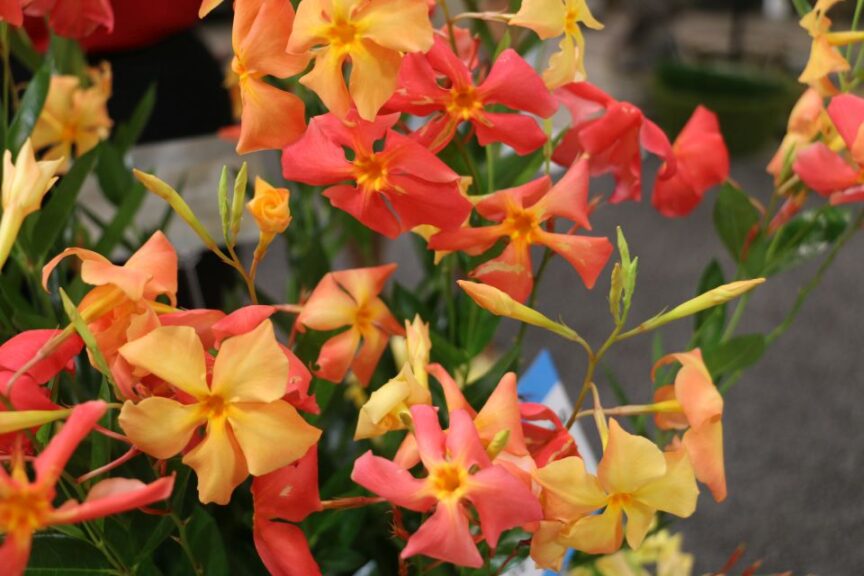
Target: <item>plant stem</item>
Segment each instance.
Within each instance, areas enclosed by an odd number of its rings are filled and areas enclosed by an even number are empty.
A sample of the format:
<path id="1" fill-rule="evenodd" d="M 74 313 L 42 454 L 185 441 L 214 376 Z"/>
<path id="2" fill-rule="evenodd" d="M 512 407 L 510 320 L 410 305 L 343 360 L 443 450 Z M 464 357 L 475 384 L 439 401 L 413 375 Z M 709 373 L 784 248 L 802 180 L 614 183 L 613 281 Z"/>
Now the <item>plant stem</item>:
<path id="1" fill-rule="evenodd" d="M 582 386 L 575 402 L 572 413 L 564 427 L 569 430 L 575 422 L 578 414 L 591 387 L 595 371 L 597 366 L 610 347 L 616 342 L 617 338 L 624 326 L 624 319 L 617 325 L 605 342 L 596 353 L 589 353 L 588 364 Z"/>
<path id="2" fill-rule="evenodd" d="M 322 509 L 325 510 L 341 510 L 358 508 L 386 502 L 385 498 L 377 497 L 345 497 L 321 501 Z"/>
<path id="3" fill-rule="evenodd" d="M 202 567 L 195 557 L 194 553 L 191 548 L 188 542 L 188 534 L 186 529 L 187 525 L 173 510 L 168 516 L 169 516 L 175 524 L 178 530 L 178 537 L 177 541 L 183 550 L 196 576 L 204 576 L 204 571 Z"/>

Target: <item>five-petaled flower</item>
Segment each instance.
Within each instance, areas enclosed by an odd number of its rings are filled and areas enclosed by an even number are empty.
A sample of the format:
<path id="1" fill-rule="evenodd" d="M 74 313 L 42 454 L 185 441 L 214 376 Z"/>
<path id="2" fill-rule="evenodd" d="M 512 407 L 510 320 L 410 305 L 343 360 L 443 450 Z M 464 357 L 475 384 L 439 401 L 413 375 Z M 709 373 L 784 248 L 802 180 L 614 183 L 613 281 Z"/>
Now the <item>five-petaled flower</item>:
<path id="1" fill-rule="evenodd" d="M 313 118 L 304 137 L 284 150 L 282 158 L 283 175 L 288 179 L 315 185 L 332 185 L 323 192 L 333 205 L 349 213 L 369 228 L 391 238 L 422 224 L 429 224 L 441 229 L 452 229 L 461 225 L 470 213 L 471 205 L 459 192 L 460 177 L 442 161 L 422 146 L 391 129 L 398 119 L 398 113 L 378 117 L 373 123 L 354 117 L 351 125 L 344 124 L 332 114 Z M 353 159 L 348 159 L 344 148 L 351 150 Z M 383 147 L 375 148 L 383 138 Z M 352 181 L 353 185 L 343 182 Z"/>
<path id="2" fill-rule="evenodd" d="M 492 111 L 493 106 L 500 105 L 546 118 L 551 117 L 559 107 L 533 68 L 512 49 L 505 50 L 499 55 L 485 80 L 478 84 L 473 81 L 471 71 L 442 38 L 436 37 L 434 47 L 425 55 L 407 55 L 399 75 L 399 88 L 386 108 L 419 116 L 431 116 L 427 123 L 412 136 L 436 154 L 449 143 L 463 122 L 470 122 L 481 146 L 499 141 L 511 147 L 519 154 L 530 153 L 544 144 L 547 138 L 535 119 L 523 114 Z M 438 77 L 443 76 L 448 84 L 442 86 Z"/>
<path id="3" fill-rule="evenodd" d="M 175 390 L 176 398 L 153 396 L 136 403 L 124 403 L 119 419 L 120 426 L 138 449 L 159 459 L 169 458 L 191 446 L 182 461 L 195 469 L 198 479 L 198 491 L 201 502 L 227 504 L 233 491 L 249 474 L 260 476 L 292 463 L 302 456 L 319 439 L 320 431 L 307 423 L 284 398 L 289 372 L 288 361 L 277 343 L 271 322 L 267 320 L 248 333 L 224 340 L 210 372 L 207 366 L 206 353 L 194 328 L 182 326 L 161 327 L 123 346 L 119 352 L 130 364 L 162 379 Z M 206 424 L 204 437 L 196 437 L 196 431 Z"/>
<path id="4" fill-rule="evenodd" d="M 289 53 L 304 54 L 311 50 L 315 60 L 314 68 L 300 79 L 301 83 L 316 92 L 330 112 L 340 118 L 346 118 L 353 102 L 361 118 L 371 122 L 396 88 L 397 77 L 404 53 L 425 52 L 431 47 L 433 30 L 429 18 L 426 0 L 303 0 L 299 5 L 288 47 Z M 344 77 L 343 66 L 347 60 L 351 65 L 350 80 L 347 86 Z"/>
<path id="5" fill-rule="evenodd" d="M 411 409 L 419 455 L 428 475 L 422 478 L 413 477 L 409 471 L 397 464 L 368 452 L 356 460 L 352 474 L 354 481 L 398 506 L 420 512 L 435 511 L 408 540 L 400 556 L 406 558 L 419 554 L 463 566 L 478 568 L 484 564 L 471 533 L 468 505 L 472 505 L 479 519 L 481 535 L 494 550 L 503 531 L 542 519 L 542 507 L 527 485 L 500 465 L 492 463 L 482 445 L 470 415 L 464 409 L 450 413 L 450 427 L 446 434 L 441 429 L 435 408 L 421 404 Z"/>
<path id="6" fill-rule="evenodd" d="M 558 233 L 548 230 L 543 224 L 553 218 L 565 218 L 584 228 L 589 229 L 587 196 L 588 192 L 588 162 L 583 159 L 572 165 L 559 182 L 553 185 L 549 177 L 545 176 L 521 186 L 496 192 L 477 203 L 476 210 L 483 217 L 494 222 L 491 226 L 468 228 L 440 232 L 430 239 L 428 248 L 436 250 L 462 250 L 474 256 L 486 252 L 501 238 L 507 238 L 509 243 L 502 254 L 480 265 L 471 272 L 471 276 L 502 290 L 519 302 L 525 302 L 533 288 L 533 274 L 530 249 L 532 245 L 544 245 L 562 256 L 574 267 L 588 287 L 592 287 L 612 252 L 612 246 L 607 238 Z"/>

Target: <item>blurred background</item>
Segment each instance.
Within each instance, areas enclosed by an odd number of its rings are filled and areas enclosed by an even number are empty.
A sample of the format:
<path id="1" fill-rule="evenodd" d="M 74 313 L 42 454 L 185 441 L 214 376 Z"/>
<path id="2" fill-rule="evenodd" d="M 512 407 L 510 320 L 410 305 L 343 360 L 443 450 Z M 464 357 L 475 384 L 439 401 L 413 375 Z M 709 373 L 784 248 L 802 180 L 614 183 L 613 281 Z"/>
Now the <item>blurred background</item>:
<path id="1" fill-rule="evenodd" d="M 860 235 L 840 257 L 793 327 L 727 395 L 725 423 L 730 499 L 720 506 L 705 496 L 695 517 L 681 525 L 687 551 L 695 553 L 697 573 L 719 569 L 740 543 L 748 545 L 748 560 L 764 559 L 764 571 L 792 570 L 797 574 L 864 575 L 864 520 L 861 495 L 864 460 L 864 411 L 862 407 L 864 322 L 862 299 L 864 238 Z M 673 137 L 699 102 L 717 112 L 733 155 L 732 176 L 748 194 L 767 200 L 773 185 L 764 168 L 785 129 L 786 115 L 802 89 L 795 79 L 807 59 L 810 42 L 788 0 L 594 0 L 588 3 L 607 29 L 587 34 L 589 79 L 616 98 L 637 103 Z M 232 56 L 230 2 L 202 23 L 196 18 L 200 0 L 150 0 L 144 18 L 138 2 L 115 1 L 116 33 L 91 37 L 86 44 L 91 61 L 110 60 L 114 71 L 114 94 L 108 105 L 113 119 L 122 122 L 153 83 L 156 87 L 155 107 L 141 144 L 132 151 L 132 164 L 172 182 L 182 182 L 183 195 L 205 222 L 219 229 L 215 193 L 221 166 L 250 161 L 250 172 L 279 181 L 278 152 L 236 157 L 232 142 L 215 134 L 233 123 L 232 100 L 223 77 Z M 711 231 L 713 198 L 710 193 L 700 208 L 686 219 L 663 219 L 646 202 L 601 208 L 593 219 L 597 233 L 611 235 L 620 224 L 641 262 L 638 289 L 631 318 L 643 319 L 694 294 L 703 266 L 714 257 L 731 270 L 725 251 Z M 554 259 L 538 300 L 549 317 L 562 317 L 590 341 L 602 340 L 610 328 L 603 298 L 609 287 L 600 283 L 590 297 L 568 265 Z M 201 252 L 199 241 L 180 222 L 171 222 L 169 235 L 183 257 L 184 302 L 190 306 L 218 307 L 224 284 L 236 281 L 230 272 Z M 605 363 L 635 403 L 650 401 L 651 339 L 633 339 L 614 351 Z M 789 274 L 788 286 L 781 275 L 756 293 L 744 325 L 767 329 L 779 324 L 795 297 L 793 288 L 812 276 L 814 267 L 808 265 Z M 583 355 L 573 353 L 566 344 L 537 330 L 529 336 L 528 359 L 542 348 L 550 349 L 566 387 L 575 389 L 584 374 Z M 285 300 L 286 248 L 278 245 L 268 257 L 261 275 L 261 287 L 275 300 Z M 408 239 L 381 246 L 386 258 L 400 262 L 399 281 L 412 286 L 414 252 Z M 160 200 L 148 197 L 139 224 L 151 227 L 165 212 Z M 688 327 L 671 327 L 663 333 L 665 350 L 683 349 Z M 109 216 L 113 209 L 95 190 L 84 200 L 95 214 Z M 854 2 L 842 3 L 831 10 L 835 22 L 850 20 Z M 497 346 L 505 349 L 516 333 L 515 323 L 505 323 Z M 256 238 L 254 227 L 246 231 L 250 252 Z M 534 56 L 544 58 L 542 45 Z"/>

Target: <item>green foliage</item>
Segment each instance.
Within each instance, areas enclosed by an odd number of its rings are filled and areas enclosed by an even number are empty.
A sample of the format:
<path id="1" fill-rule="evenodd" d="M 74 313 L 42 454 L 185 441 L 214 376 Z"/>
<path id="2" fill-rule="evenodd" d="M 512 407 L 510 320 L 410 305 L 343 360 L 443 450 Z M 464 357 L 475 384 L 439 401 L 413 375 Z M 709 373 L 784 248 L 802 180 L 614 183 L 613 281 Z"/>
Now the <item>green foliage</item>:
<path id="1" fill-rule="evenodd" d="M 736 262 L 741 262 L 745 260 L 744 251 L 745 245 L 754 226 L 759 222 L 760 214 L 747 195 L 740 189 L 727 183 L 721 189 L 717 196 L 714 211 L 714 223 L 718 235 Z"/>
<path id="2" fill-rule="evenodd" d="M 51 64 L 47 60 L 34 75 L 23 95 L 18 109 L 9 127 L 6 137 L 6 148 L 11 150 L 13 157 L 17 157 L 18 152 L 32 132 L 44 106 L 46 100 L 51 78 Z"/>

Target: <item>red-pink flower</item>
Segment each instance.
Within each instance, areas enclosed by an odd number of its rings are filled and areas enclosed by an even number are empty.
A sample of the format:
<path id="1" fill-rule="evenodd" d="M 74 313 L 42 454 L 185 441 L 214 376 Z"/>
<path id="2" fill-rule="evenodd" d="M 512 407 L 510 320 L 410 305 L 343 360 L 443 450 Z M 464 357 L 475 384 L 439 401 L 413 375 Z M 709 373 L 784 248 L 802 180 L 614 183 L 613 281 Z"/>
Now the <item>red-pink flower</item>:
<path id="1" fill-rule="evenodd" d="M 114 21 L 114 14 L 109 0 L 0 0 L 0 21 L 6 21 L 15 26 L 22 26 L 24 15 L 39 17 L 47 16 L 49 25 L 55 33 L 61 36 L 78 39 L 89 35 L 101 26 L 108 33 L 113 29 Z"/>
<path id="2" fill-rule="evenodd" d="M 547 118 L 553 115 L 558 106 L 538 74 L 512 49 L 504 50 L 498 57 L 485 80 L 476 85 L 468 67 L 451 49 L 446 40 L 436 36 L 434 47 L 426 54 L 410 54 L 405 57 L 399 74 L 399 88 L 387 105 L 388 109 L 420 116 L 432 115 L 428 123 L 415 133 L 414 137 L 434 152 L 438 152 L 448 144 L 462 123 L 468 120 L 476 132 L 479 143 L 484 146 L 495 141 L 510 145 L 518 154 L 528 154 L 546 143 L 546 136 L 533 118 L 522 114 L 494 112 L 489 109 L 497 105 Z M 440 81 L 441 75 L 447 81 L 444 86 Z"/>
<path id="3" fill-rule="evenodd" d="M 821 195 L 829 197 L 832 204 L 841 204 L 859 201 L 864 201 L 864 129 L 864 98 L 849 94 L 842 94 L 832 99 L 828 107 L 828 113 L 847 149 L 847 153 L 843 155 L 836 153 L 823 142 L 816 142 L 798 153 L 793 167 L 794 171 L 806 185 Z"/>
<path id="4" fill-rule="evenodd" d="M 421 224 L 429 224 L 441 229 L 450 229 L 460 226 L 470 213 L 470 203 L 459 193 L 459 176 L 440 160 L 422 146 L 391 129 L 398 119 L 398 114 L 380 116 L 373 122 L 367 122 L 352 114 L 349 124 L 343 124 L 335 115 L 327 114 L 312 119 L 306 132 L 300 140 L 284 149 L 282 159 L 283 173 L 286 179 L 321 186 L 331 186 L 323 192 L 333 205 L 349 213 L 368 227 L 390 238 Z M 349 160 L 344 149 L 351 150 L 353 159 Z M 383 139 L 383 147 L 375 146 Z"/>
<path id="5" fill-rule="evenodd" d="M 469 505 L 476 511 L 481 534 L 491 548 L 496 548 L 501 532 L 543 519 L 542 508 L 528 486 L 500 465 L 491 463 L 468 412 L 459 409 L 450 414 L 450 427 L 446 434 L 441 429 L 435 409 L 425 404 L 411 407 L 415 435 L 421 460 L 428 474 L 422 478 L 413 477 L 409 471 L 393 462 L 367 452 L 355 462 L 352 478 L 357 483 L 400 507 L 419 512 L 433 512 L 409 539 L 401 554 L 402 559 L 420 554 L 458 565 L 477 568 L 484 564 L 471 533 Z"/>
<path id="6" fill-rule="evenodd" d="M 334 382 L 341 382 L 350 368 L 363 385 L 368 384 L 391 335 L 403 335 L 405 331 L 378 296 L 390 276 L 396 269 L 396 264 L 356 269 L 328 273 L 323 277 L 303 307 L 296 324 L 302 329 L 309 328 L 320 331 L 345 330 L 325 341 L 317 360 L 318 368 L 316 376 Z"/>
<path id="7" fill-rule="evenodd" d="M 639 108 L 628 102 L 618 101 L 588 82 L 570 83 L 555 91 L 556 98 L 569 110 L 571 117 L 571 127 L 553 153 L 552 159 L 559 164 L 568 166 L 586 153 L 590 155 L 591 175 L 611 173 L 616 181 L 616 187 L 609 201 L 614 204 L 626 200 L 641 200 L 642 160 L 641 149 L 644 148 L 666 160 L 667 164 L 665 171 L 657 176 L 668 177 L 676 169 L 670 141 L 658 126 L 646 118 Z"/>
<path id="8" fill-rule="evenodd" d="M 653 206 L 664 216 L 674 217 L 687 215 L 698 205 L 707 190 L 723 182 L 728 178 L 730 167 L 729 155 L 715 114 L 702 106 L 698 106 L 672 146 L 676 169 L 669 176 L 657 178 L 652 197 Z M 665 166 L 660 169 L 661 174 L 666 172 Z"/>
<path id="9" fill-rule="evenodd" d="M 310 448 L 304 457 L 290 465 L 253 480 L 252 491 L 254 511 L 253 522 L 253 531 L 255 546 L 263 563 L 272 576 L 319 576 L 321 572 L 311 553 L 302 529 L 291 523 L 299 523 L 310 514 L 322 510 L 318 486 L 317 445 Z"/>
<path id="10" fill-rule="evenodd" d="M 83 439 L 95 426 L 106 410 L 106 404 L 100 400 L 76 405 L 66 423 L 34 461 L 35 478 L 31 481 L 24 467 L 24 460 L 20 456 L 13 459 L 11 475 L 0 465 L 0 532 L 6 535 L 0 550 L 0 563 L 4 575 L 15 576 L 23 574 L 28 561 L 34 531 L 54 525 L 64 525 L 87 521 L 135 509 L 168 498 L 173 488 L 174 477 L 165 477 L 148 484 L 133 479 L 111 478 L 95 484 L 83 502 L 68 500 L 55 509 L 56 490 L 55 486 L 72 454 Z"/>
<path id="11" fill-rule="evenodd" d="M 475 209 L 481 216 L 496 223 L 494 225 L 475 228 L 466 228 L 438 233 L 430 239 L 429 248 L 436 250 L 461 250 L 473 255 L 479 255 L 490 249 L 502 238 L 507 238 L 510 242 L 500 255 L 480 265 L 471 272 L 471 276 L 503 291 L 516 300 L 524 302 L 533 290 L 533 274 L 530 247 L 536 244 L 545 245 L 563 257 L 574 267 L 588 287 L 592 287 L 612 252 L 612 245 L 606 238 L 549 232 L 542 224 L 553 218 L 563 218 L 589 230 L 587 197 L 588 193 L 588 162 L 583 159 L 572 165 L 559 182 L 553 185 L 549 177 L 545 176 L 521 186 L 499 191 L 478 202 Z"/>

